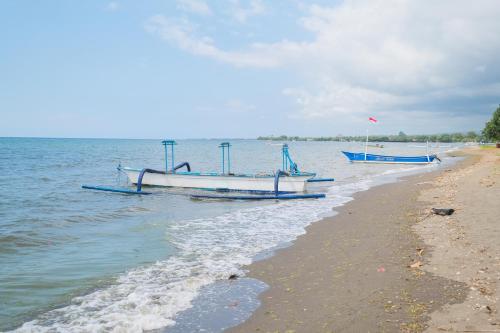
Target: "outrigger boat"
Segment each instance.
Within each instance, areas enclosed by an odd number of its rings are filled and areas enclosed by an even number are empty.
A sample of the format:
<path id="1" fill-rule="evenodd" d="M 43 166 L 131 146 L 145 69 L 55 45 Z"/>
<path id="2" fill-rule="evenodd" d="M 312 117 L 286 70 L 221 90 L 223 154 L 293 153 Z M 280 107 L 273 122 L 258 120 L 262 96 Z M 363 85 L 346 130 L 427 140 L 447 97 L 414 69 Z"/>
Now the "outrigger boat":
<path id="1" fill-rule="evenodd" d="M 165 152 L 166 170 L 168 170 L 168 151 L 170 146 L 171 154 L 171 165 L 170 170 L 166 172 L 162 171 L 145 174 L 141 184 L 146 185 L 214 190 L 251 191 L 270 192 L 274 190 L 274 180 L 275 174 L 244 174 L 232 173 L 230 167 L 230 150 L 231 144 L 228 142 L 224 142 L 219 145 L 222 151 L 222 172 L 192 172 L 188 167 L 188 171 L 177 171 L 185 165 L 189 167 L 188 163 L 182 164 L 178 166 L 174 166 L 174 149 L 175 141 L 169 140 L 163 141 L 165 148 Z M 306 191 L 307 180 L 314 178 L 316 174 L 308 172 L 302 172 L 298 170 L 297 166 L 291 159 L 289 154 L 287 145 L 283 145 L 282 149 L 283 169 L 290 171 L 280 179 L 280 189 L 285 192 L 302 192 Z M 133 184 L 137 184 L 138 177 L 142 169 L 126 167 L 120 167 L 120 170 L 124 172 Z"/>
<path id="2" fill-rule="evenodd" d="M 432 163 L 435 159 L 440 160 L 435 154 L 430 155 L 416 156 L 397 156 L 381 155 L 362 153 L 357 153 L 342 151 L 343 154 L 348 158 L 350 162 L 375 163 L 385 163 L 408 164 L 427 164 Z"/>
<path id="3" fill-rule="evenodd" d="M 115 192 L 139 194 L 148 194 L 152 192 L 142 192 L 142 185 L 196 189 L 224 192 L 240 191 L 253 194 L 253 196 L 242 196 L 226 197 L 211 195 L 192 195 L 193 198 L 255 199 L 259 200 L 266 199 L 280 199 L 313 198 L 324 197 L 324 194 L 313 194 L 289 195 L 300 192 L 306 192 L 309 183 L 326 182 L 335 181 L 331 178 L 315 178 L 316 174 L 311 172 L 303 172 L 299 170 L 297 164 L 291 159 L 287 144 L 282 145 L 282 169 L 274 173 L 264 174 L 240 174 L 231 172 L 230 155 L 230 142 L 224 142 L 219 145 L 222 153 L 222 172 L 193 172 L 189 163 L 184 162 L 176 166 L 174 160 L 174 147 L 177 143 L 173 140 L 162 140 L 165 152 L 165 171 L 149 169 L 142 169 L 118 166 L 118 170 L 126 174 L 131 183 L 137 184 L 137 190 L 133 191 L 129 189 L 118 189 L 104 186 L 82 185 L 82 188 Z M 185 167 L 188 171 L 178 171 Z M 171 154 L 169 164 L 169 149 Z M 254 195 L 261 195 L 260 198 Z"/>
<path id="4" fill-rule="evenodd" d="M 368 154 L 368 133 L 367 135 L 364 153 L 358 153 L 343 151 L 342 152 L 348 159 L 350 162 L 371 163 L 377 163 L 400 164 L 427 164 L 431 163 L 435 160 L 440 161 L 436 154 L 429 154 L 429 149 L 427 144 L 427 154 L 420 156 L 394 156 L 388 155 Z"/>

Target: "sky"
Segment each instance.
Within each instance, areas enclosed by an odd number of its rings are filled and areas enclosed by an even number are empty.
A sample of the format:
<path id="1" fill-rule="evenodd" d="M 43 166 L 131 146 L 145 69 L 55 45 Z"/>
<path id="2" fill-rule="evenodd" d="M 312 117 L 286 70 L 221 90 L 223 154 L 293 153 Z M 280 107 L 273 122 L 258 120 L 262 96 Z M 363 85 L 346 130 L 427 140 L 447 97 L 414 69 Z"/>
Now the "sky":
<path id="1" fill-rule="evenodd" d="M 42 1 L 0 1 L 0 136 L 136 138 L 251 138 L 263 135 L 331 136 L 364 134 L 368 126 L 373 134 L 426 134 L 481 130 L 500 102 L 500 0 L 360 0 L 310 1 L 222 0 L 76 1 L 56 0 Z M 367 117 L 375 117 L 380 121 L 373 127 Z"/>

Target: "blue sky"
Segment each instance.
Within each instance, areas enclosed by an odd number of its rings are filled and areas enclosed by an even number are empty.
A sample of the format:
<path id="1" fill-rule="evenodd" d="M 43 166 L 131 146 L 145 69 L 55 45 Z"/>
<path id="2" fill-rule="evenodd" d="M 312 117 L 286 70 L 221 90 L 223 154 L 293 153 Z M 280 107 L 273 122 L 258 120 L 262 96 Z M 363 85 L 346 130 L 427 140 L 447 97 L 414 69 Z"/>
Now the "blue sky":
<path id="1" fill-rule="evenodd" d="M 140 1 L 17 1 L 0 1 L 0 136 L 161 138 L 252 137 L 273 134 L 320 136 L 363 134 L 370 115 L 380 120 L 373 133 L 431 133 L 480 130 L 500 101 L 500 19 L 500 3 L 495 0 L 464 1 L 460 0 L 427 1 L 379 0 L 319 1 L 315 2 L 248 0 L 204 1 L 200 0 Z"/>

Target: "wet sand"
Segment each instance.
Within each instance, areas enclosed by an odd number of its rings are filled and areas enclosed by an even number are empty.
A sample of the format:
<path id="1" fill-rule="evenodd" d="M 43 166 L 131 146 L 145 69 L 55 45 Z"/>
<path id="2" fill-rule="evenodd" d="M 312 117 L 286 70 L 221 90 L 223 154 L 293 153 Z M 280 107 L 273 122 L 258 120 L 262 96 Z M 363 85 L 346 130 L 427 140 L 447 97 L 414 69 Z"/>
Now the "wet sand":
<path id="1" fill-rule="evenodd" d="M 447 217 L 434 217 L 429 215 L 429 211 L 434 202 L 421 194 L 436 188 L 441 179 L 484 164 L 479 157 L 470 157 L 449 169 L 408 177 L 397 183 L 379 186 L 355 195 L 355 199 L 337 210 L 339 214 L 308 226 L 306 234 L 298 238 L 291 247 L 279 250 L 274 257 L 249 265 L 249 276 L 263 281 L 271 287 L 259 297 L 262 304 L 247 321 L 228 331 L 236 332 L 416 332 L 449 329 L 441 326 L 453 319 L 454 307 L 469 300 L 471 289 L 470 279 L 460 279 L 441 271 L 442 260 L 433 264 L 437 246 L 430 241 L 434 231 L 429 228 L 427 234 L 419 229 L 420 225 L 434 219 L 442 224 Z M 465 200 L 474 201 L 488 217 L 500 215 L 499 206 L 484 206 L 478 204 L 482 195 L 482 186 L 487 190 L 498 189 L 498 184 L 487 187 L 476 183 L 469 185 L 480 188 L 474 197 L 461 194 Z M 430 195 L 431 199 L 436 200 L 451 192 L 444 184 L 440 195 Z M 468 208 L 464 203 L 455 216 L 460 217 Z M 500 267 L 491 265 L 490 272 L 494 269 L 498 275 Z M 468 187 L 456 187 L 457 193 L 464 190 Z M 500 231 L 500 227 L 490 225 L 495 231 Z M 492 165 L 498 167 L 498 159 Z M 454 202 L 442 202 L 450 205 Z M 479 234 L 476 239 L 482 240 Z"/>

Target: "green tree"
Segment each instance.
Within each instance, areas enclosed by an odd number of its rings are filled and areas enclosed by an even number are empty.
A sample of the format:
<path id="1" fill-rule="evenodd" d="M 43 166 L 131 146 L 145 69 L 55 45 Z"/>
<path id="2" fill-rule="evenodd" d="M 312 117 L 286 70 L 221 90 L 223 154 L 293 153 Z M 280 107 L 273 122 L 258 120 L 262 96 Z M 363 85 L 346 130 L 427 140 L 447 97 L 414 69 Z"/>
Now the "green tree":
<path id="1" fill-rule="evenodd" d="M 464 135 L 461 133 L 455 133 L 451 135 L 451 141 L 454 142 L 463 142 L 464 140 Z"/>
<path id="2" fill-rule="evenodd" d="M 492 119 L 488 122 L 486 124 L 484 129 L 483 130 L 483 135 L 487 140 L 492 141 L 500 141 L 500 105 L 493 114 Z"/>
<path id="3" fill-rule="evenodd" d="M 407 142 L 408 140 L 408 138 L 406 134 L 402 131 L 400 131 L 397 136 L 397 138 L 395 138 L 395 141 L 402 142 Z"/>
<path id="4" fill-rule="evenodd" d="M 468 131 L 470 132 L 467 132 L 466 138 L 468 142 L 474 141 L 474 142 L 478 141 L 479 137 L 477 133 L 473 131 Z"/>
<path id="5" fill-rule="evenodd" d="M 450 134 L 441 134 L 439 135 L 438 135 L 437 139 L 439 140 L 437 141 L 444 142 L 449 142 L 453 141 L 450 139 L 452 138 Z"/>

